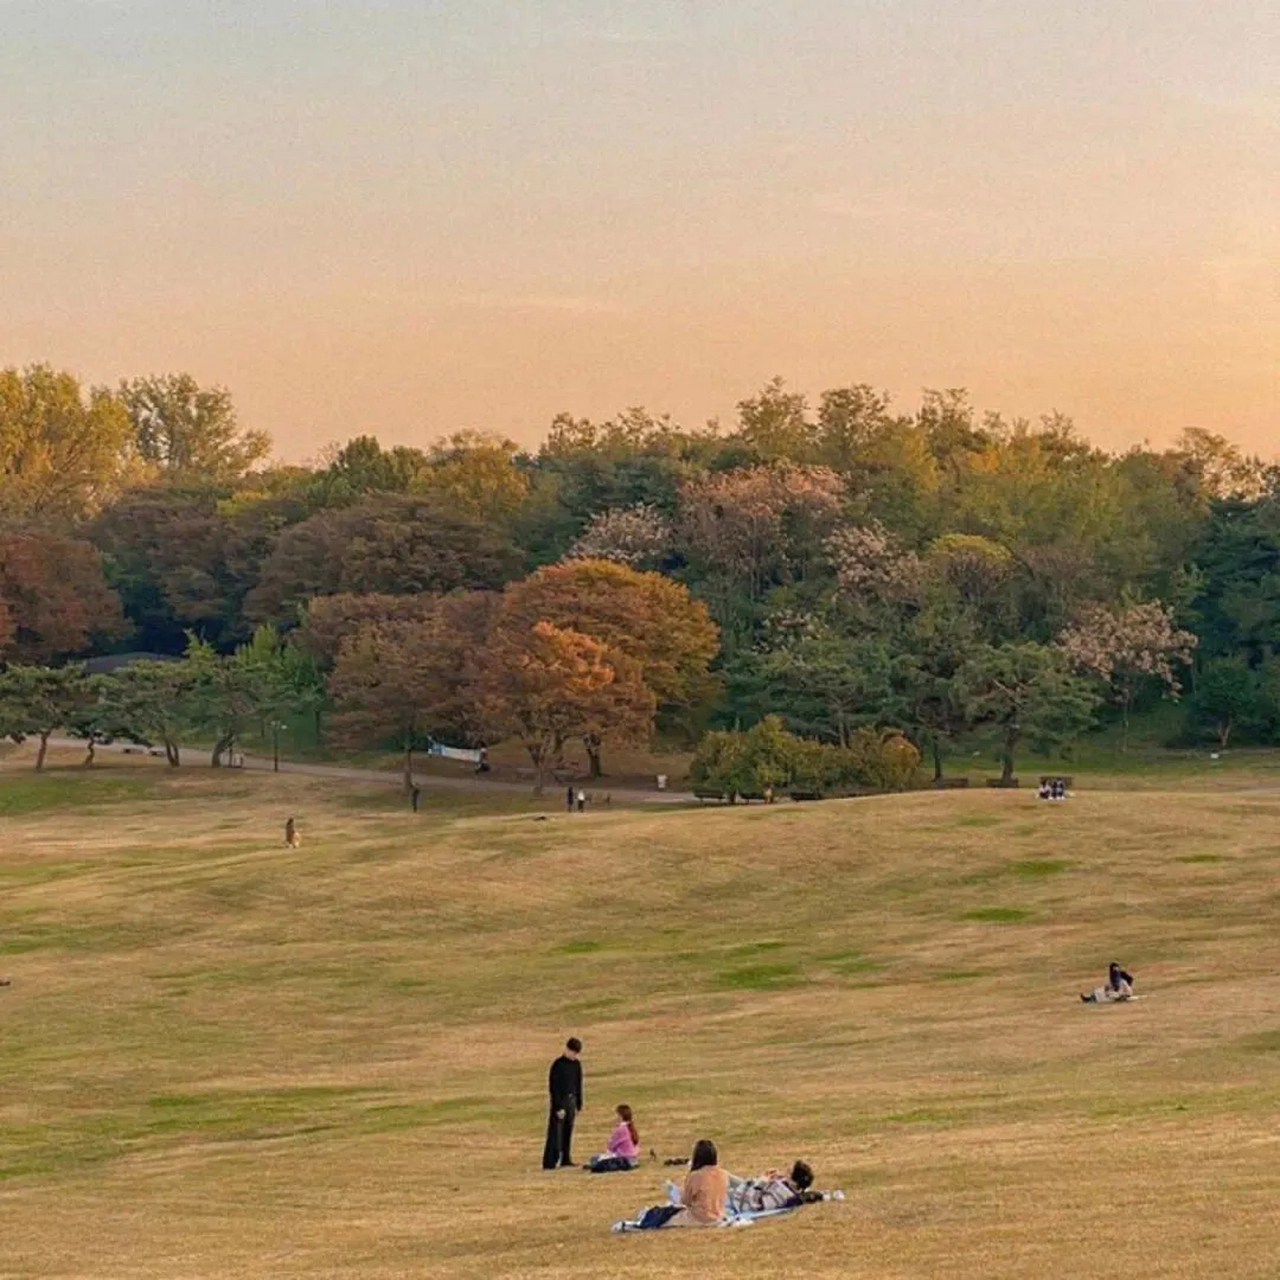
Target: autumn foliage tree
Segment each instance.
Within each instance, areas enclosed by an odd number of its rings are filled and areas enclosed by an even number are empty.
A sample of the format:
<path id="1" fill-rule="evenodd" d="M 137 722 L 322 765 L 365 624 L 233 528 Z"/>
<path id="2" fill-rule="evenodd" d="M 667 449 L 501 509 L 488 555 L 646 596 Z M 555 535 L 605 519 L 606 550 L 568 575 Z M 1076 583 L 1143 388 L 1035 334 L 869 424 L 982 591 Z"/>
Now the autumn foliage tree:
<path id="1" fill-rule="evenodd" d="M 654 572 L 641 572 L 607 560 L 577 559 L 546 567 L 505 589 L 502 605 L 504 626 L 532 628 L 539 620 L 595 638 L 613 655 L 619 655 L 638 666 L 639 675 L 660 710 L 679 717 L 709 697 L 717 686 L 707 670 L 718 649 L 719 633 L 704 604 L 692 598 L 686 587 Z M 600 742 L 587 738 L 594 776 L 600 775 Z"/>
<path id="2" fill-rule="evenodd" d="M 559 758 L 565 743 L 573 738 L 619 741 L 640 740 L 651 730 L 655 706 L 653 693 L 644 685 L 638 665 L 591 636 L 541 620 L 529 628 L 518 621 L 503 620 L 490 634 L 488 645 L 476 669 L 472 690 L 476 714 L 486 734 L 493 739 L 513 738 L 523 743 L 535 770 L 535 792 L 542 792 L 548 768 Z"/>
<path id="3" fill-rule="evenodd" d="M 92 641 L 118 639 L 125 631 L 119 598 L 107 585 L 98 552 L 86 542 L 48 534 L 0 534 L 0 657 L 23 663 L 43 663 L 89 650 Z"/>
<path id="4" fill-rule="evenodd" d="M 330 720 L 330 738 L 340 745 L 369 748 L 395 741 L 402 753 L 405 788 L 412 788 L 414 751 L 424 739 L 437 735 L 465 736 L 477 720 L 471 688 L 472 662 L 483 637 L 490 601 L 461 595 L 435 600 L 415 618 L 364 620 L 341 638 L 327 688 L 335 710 Z"/>
<path id="5" fill-rule="evenodd" d="M 437 594 L 459 589 L 494 589 L 518 574 L 520 557 L 507 538 L 485 522 L 441 507 L 433 500 L 408 496 L 382 495 L 341 510 L 326 510 L 284 531 L 262 568 L 260 580 L 246 601 L 246 610 L 252 618 L 288 627 L 297 621 L 299 609 L 313 597 L 334 594 Z"/>

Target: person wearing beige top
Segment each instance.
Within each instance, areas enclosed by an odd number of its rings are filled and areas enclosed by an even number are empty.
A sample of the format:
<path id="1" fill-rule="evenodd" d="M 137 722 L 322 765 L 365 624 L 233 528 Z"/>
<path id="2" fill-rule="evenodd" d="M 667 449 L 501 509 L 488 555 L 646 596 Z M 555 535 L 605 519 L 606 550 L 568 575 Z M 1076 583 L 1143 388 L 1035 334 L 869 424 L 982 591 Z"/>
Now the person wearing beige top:
<path id="1" fill-rule="evenodd" d="M 704 1139 L 696 1143 L 693 1153 L 690 1172 L 686 1178 L 681 1199 L 683 1207 L 666 1225 L 676 1227 L 708 1226 L 717 1224 L 724 1219 L 729 1187 L 729 1174 L 718 1166 L 718 1152 L 713 1142 Z"/>

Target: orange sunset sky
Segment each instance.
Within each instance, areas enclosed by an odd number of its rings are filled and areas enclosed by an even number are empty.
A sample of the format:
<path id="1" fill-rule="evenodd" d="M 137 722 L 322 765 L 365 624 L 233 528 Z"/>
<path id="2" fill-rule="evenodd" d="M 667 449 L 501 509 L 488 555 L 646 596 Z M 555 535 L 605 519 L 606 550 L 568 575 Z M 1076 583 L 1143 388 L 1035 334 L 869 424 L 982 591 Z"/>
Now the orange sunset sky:
<path id="1" fill-rule="evenodd" d="M 968 386 L 977 405 L 1030 416 L 1058 408 L 1110 448 L 1202 425 L 1270 456 L 1280 448 L 1280 10 L 1268 3 L 808 0 L 789 5 L 748 0 L 352 0 L 0 0 L 0 365 L 52 362 L 95 382 L 182 368 L 233 390 L 244 424 L 271 431 L 281 458 L 297 459 L 360 432 L 415 445 L 457 428 L 495 429 L 532 444 L 559 409 L 596 418 L 637 403 L 690 424 L 721 416 L 775 373 L 806 391 L 869 381 L 911 408 L 921 387 Z"/>

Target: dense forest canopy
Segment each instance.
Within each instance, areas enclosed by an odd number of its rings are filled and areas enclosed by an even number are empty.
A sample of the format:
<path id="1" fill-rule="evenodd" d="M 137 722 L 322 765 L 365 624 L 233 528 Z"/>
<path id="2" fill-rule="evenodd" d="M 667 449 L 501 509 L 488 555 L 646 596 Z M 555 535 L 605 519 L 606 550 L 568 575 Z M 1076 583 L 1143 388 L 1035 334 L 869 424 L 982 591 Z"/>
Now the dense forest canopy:
<path id="1" fill-rule="evenodd" d="M 426 449 L 388 448 L 361 434 L 308 467 L 273 464 L 267 435 L 241 427 L 229 394 L 180 374 L 88 388 L 64 371 L 38 367 L 0 371 L 0 659 L 4 664 L 0 730 L 19 733 L 78 708 L 48 706 L 33 719 L 22 698 L 54 699 L 53 671 L 89 654 L 130 650 L 187 657 L 195 720 L 223 742 L 254 716 L 262 671 L 279 666 L 281 706 L 309 705 L 344 742 L 521 737 L 539 769 L 573 737 L 587 741 L 598 769 L 603 742 L 642 739 L 656 727 L 695 741 L 710 727 L 746 729 L 775 714 L 788 731 L 847 750 L 860 730 L 898 728 L 940 769 L 949 744 L 981 731 L 1000 743 L 1009 769 L 1019 742 L 1060 743 L 1100 716 L 1123 721 L 1154 698 L 1183 697 L 1188 739 L 1274 741 L 1280 733 L 1280 471 L 1208 431 L 1192 428 L 1171 446 L 1110 453 L 1089 445 L 1059 413 L 1033 423 L 976 410 L 962 390 L 929 391 L 908 411 L 866 384 L 826 390 L 814 402 L 777 379 L 739 404 L 735 423 L 688 428 L 634 407 L 603 423 L 558 416 L 535 451 L 483 433 L 459 432 Z M 234 724 L 210 710 L 219 699 L 242 707 Z M 171 669 L 137 679 L 183 683 Z"/>

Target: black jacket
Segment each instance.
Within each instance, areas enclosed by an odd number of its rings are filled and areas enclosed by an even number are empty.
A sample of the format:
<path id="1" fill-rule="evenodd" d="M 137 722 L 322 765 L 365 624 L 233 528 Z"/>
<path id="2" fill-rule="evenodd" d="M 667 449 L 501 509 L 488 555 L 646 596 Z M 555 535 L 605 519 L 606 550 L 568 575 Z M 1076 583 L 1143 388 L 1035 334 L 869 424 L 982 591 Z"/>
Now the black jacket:
<path id="1" fill-rule="evenodd" d="M 583 1109 L 583 1075 L 581 1062 L 561 1054 L 551 1065 L 549 1076 L 549 1092 L 552 1105 L 559 1108 L 571 1103 L 577 1111 Z"/>

